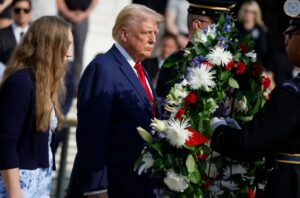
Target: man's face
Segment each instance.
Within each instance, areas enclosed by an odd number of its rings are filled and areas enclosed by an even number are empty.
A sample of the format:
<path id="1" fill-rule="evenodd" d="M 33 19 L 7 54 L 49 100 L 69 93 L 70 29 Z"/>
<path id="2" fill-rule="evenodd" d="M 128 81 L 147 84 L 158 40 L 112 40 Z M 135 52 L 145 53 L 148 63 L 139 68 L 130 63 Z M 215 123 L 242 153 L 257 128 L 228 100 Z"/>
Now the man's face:
<path id="1" fill-rule="evenodd" d="M 125 35 L 126 49 L 135 61 L 139 60 L 141 61 L 145 59 L 150 57 L 152 53 L 152 51 L 156 42 L 157 26 L 157 24 L 155 20 L 154 20 L 148 19 L 150 20 L 143 21 L 139 23 L 134 23 L 130 25 L 126 28 Z"/>
<path id="2" fill-rule="evenodd" d="M 296 30 L 298 31 L 291 32 L 289 35 L 289 40 L 287 44 L 288 59 L 290 64 L 297 65 L 295 66 L 300 66 L 300 34 L 300 30 Z"/>
<path id="3" fill-rule="evenodd" d="M 178 50 L 177 44 L 175 40 L 172 38 L 164 38 L 161 42 L 161 58 L 164 59 L 171 55 L 173 53 L 177 50 Z"/>
<path id="4" fill-rule="evenodd" d="M 188 22 L 189 30 L 189 35 L 190 39 L 192 39 L 195 33 L 201 30 L 206 29 L 214 22 L 213 19 L 207 16 L 201 15 L 203 16 L 195 16 L 191 15 L 188 17 L 192 17 L 192 18 L 190 22 Z"/>
<path id="5" fill-rule="evenodd" d="M 30 20 L 32 15 L 30 6 L 29 2 L 25 1 L 20 1 L 15 4 L 12 10 L 12 17 L 14 22 L 19 26 L 25 26 L 29 24 Z"/>
<path id="6" fill-rule="evenodd" d="M 201 16 L 195 21 L 198 21 L 198 30 L 201 29 L 207 29 L 213 22 L 213 21 L 210 17 L 206 16 Z"/>

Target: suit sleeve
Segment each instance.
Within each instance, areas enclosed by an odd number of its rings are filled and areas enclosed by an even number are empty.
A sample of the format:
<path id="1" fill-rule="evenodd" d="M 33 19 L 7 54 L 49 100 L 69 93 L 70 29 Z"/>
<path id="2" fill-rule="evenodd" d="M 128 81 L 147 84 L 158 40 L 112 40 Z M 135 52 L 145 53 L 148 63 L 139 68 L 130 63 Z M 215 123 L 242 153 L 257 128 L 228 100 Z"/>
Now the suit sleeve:
<path id="1" fill-rule="evenodd" d="M 17 151 L 17 146 L 19 137 L 23 127 L 30 104 L 30 100 L 32 96 L 33 89 L 28 83 L 24 82 L 24 76 L 17 74 L 12 74 L 14 75 L 7 79 L 1 88 L 0 95 L 0 170 L 10 169 L 19 167 L 19 159 Z"/>
<path id="2" fill-rule="evenodd" d="M 279 152 L 282 147 L 287 144 L 287 141 L 292 137 L 292 133 L 299 128 L 299 119 L 300 111 L 299 96 L 288 90 L 281 88 L 276 88 L 273 92 L 270 101 L 268 101 L 264 108 L 255 117 L 252 122 L 248 123 L 242 130 L 238 130 L 225 126 L 221 126 L 216 129 L 213 135 L 211 143 L 212 149 L 217 151 L 224 155 L 239 159 L 247 159 L 257 157 L 261 157 Z"/>
<path id="3" fill-rule="evenodd" d="M 79 86 L 78 111 L 78 124 L 76 136 L 78 149 L 78 153 L 80 160 L 81 167 L 79 171 L 83 171 L 83 185 L 81 191 L 83 193 L 91 192 L 106 189 L 108 188 L 107 169 L 107 155 L 108 149 L 107 149 L 109 126 L 111 116 L 113 97 L 113 89 L 112 76 L 107 72 L 105 70 L 100 63 L 92 62 L 88 67 L 84 73 Z"/>

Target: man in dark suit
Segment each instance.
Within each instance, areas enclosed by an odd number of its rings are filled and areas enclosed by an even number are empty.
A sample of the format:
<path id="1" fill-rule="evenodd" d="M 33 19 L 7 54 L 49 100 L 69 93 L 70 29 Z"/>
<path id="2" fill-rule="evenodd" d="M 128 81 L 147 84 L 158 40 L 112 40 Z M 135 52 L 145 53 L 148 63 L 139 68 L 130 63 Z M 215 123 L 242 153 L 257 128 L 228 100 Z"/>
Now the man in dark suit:
<path id="1" fill-rule="evenodd" d="M 158 73 L 165 59 L 173 53 L 178 50 L 179 46 L 178 42 L 177 41 L 177 37 L 170 33 L 166 32 L 161 36 L 159 44 L 159 56 L 147 59 L 142 62 L 142 64 L 145 68 L 154 86 L 156 86 L 157 79 L 158 77 Z"/>
<path id="2" fill-rule="evenodd" d="M 101 56 L 96 58 L 89 64 L 82 77 L 79 85 L 78 110 L 78 126 L 76 135 L 77 141 L 78 151 L 73 169 L 69 188 L 68 197 L 73 198 L 83 197 L 138 198 L 149 198 L 154 197 L 153 190 L 153 185 L 150 179 L 145 176 L 139 176 L 134 171 L 134 163 L 138 158 L 144 146 L 144 142 L 139 135 L 136 128 L 140 126 L 150 130 L 149 125 L 154 115 L 158 116 L 156 109 L 159 109 L 155 103 L 155 93 L 146 77 L 146 73 L 143 69 L 140 62 L 151 55 L 155 42 L 156 44 L 157 22 L 163 18 L 154 11 L 144 6 L 135 4 L 131 4 L 123 9 L 117 17 L 112 33 L 116 42 L 111 49 Z"/>
<path id="3" fill-rule="evenodd" d="M 236 1 L 232 0 L 186 0 L 190 2 L 190 5 L 188 9 L 188 18 L 187 22 L 189 33 L 189 37 L 190 41 L 185 48 L 189 48 L 194 46 L 192 42 L 191 42 L 196 32 L 202 29 L 207 29 L 209 25 L 213 24 L 213 23 L 217 22 L 221 14 L 227 13 L 233 8 Z M 183 68 L 183 65 L 176 65 L 167 68 L 163 66 L 160 71 L 157 83 L 156 90 L 159 97 L 166 97 L 174 84 L 179 81 L 184 72 L 185 68 Z M 165 63 L 176 60 L 181 60 L 185 53 L 185 51 L 181 49 L 176 52 L 169 57 L 171 58 L 166 59 Z"/>
<path id="4" fill-rule="evenodd" d="M 8 60 L 9 59 L 11 54 L 17 45 L 21 40 L 23 36 L 27 31 L 29 27 L 29 23 L 31 18 L 31 1 L 29 0 L 14 0 L 12 4 L 12 17 L 13 21 L 11 25 L 9 27 L 2 29 L 0 29 L 0 62 L 2 62 L 2 64 L 6 65 Z"/>

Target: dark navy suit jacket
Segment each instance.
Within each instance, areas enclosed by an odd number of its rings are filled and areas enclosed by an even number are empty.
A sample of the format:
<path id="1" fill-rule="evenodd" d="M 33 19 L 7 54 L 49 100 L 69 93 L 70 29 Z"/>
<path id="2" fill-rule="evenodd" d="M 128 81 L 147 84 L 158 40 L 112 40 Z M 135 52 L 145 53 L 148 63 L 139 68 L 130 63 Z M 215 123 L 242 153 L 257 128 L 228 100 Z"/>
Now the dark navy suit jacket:
<path id="1" fill-rule="evenodd" d="M 35 106 L 35 85 L 31 74 L 28 69 L 22 69 L 11 75 L 4 83 L 0 89 L 0 170 L 15 168 L 28 169 L 45 168 L 49 168 L 48 141 L 49 131 L 41 132 L 37 132 L 36 129 Z"/>
<path id="2" fill-rule="evenodd" d="M 138 176 L 134 171 L 134 163 L 138 158 L 144 146 L 144 142 L 137 132 L 136 128 L 140 126 L 148 130 L 152 116 L 151 108 L 145 92 L 133 69 L 121 54 L 114 45 L 108 52 L 92 61 L 88 66 L 83 75 L 79 85 L 77 142 L 78 150 L 71 178 L 68 197 L 73 198 L 82 197 L 83 192 L 89 192 L 104 189 L 108 189 L 109 198 L 142 198 L 153 197 L 153 188 L 152 183 L 146 176 Z"/>
<path id="3" fill-rule="evenodd" d="M 0 29 L 0 62 L 4 63 L 6 65 L 13 51 L 17 45 L 17 43 L 14 34 L 12 26 L 11 25 L 3 29 Z"/>

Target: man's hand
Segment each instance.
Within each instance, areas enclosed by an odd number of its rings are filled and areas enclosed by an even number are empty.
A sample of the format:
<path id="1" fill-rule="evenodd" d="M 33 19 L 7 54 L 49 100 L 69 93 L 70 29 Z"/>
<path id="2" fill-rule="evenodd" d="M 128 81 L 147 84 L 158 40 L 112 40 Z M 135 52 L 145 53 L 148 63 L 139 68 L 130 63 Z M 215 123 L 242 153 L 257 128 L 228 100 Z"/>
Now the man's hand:
<path id="1" fill-rule="evenodd" d="M 92 195 L 88 195 L 88 198 L 109 198 L 108 193 L 106 192 L 104 193 L 103 193 Z"/>

